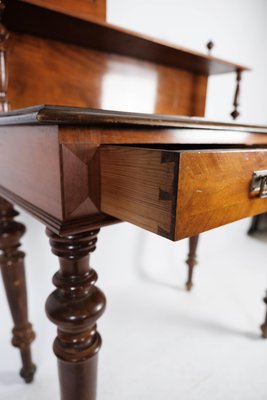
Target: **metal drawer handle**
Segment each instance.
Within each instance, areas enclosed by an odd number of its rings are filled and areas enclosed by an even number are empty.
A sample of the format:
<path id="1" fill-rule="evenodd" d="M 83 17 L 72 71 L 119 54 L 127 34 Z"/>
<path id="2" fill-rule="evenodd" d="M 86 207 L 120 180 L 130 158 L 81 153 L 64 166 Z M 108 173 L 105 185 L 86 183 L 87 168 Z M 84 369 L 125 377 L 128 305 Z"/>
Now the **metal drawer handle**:
<path id="1" fill-rule="evenodd" d="M 259 197 L 262 198 L 266 198 L 267 196 L 267 170 L 263 170 L 261 171 L 254 171 L 253 173 L 251 187 L 251 192 L 258 192 Z"/>

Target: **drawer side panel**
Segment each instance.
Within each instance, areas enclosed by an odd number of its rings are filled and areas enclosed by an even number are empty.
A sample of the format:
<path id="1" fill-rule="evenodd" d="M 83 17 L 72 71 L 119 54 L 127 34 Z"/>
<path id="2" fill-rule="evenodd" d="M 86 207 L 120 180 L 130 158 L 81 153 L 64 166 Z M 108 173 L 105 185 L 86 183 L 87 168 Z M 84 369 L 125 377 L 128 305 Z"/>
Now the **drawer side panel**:
<path id="1" fill-rule="evenodd" d="M 171 239 L 174 239 L 175 221 L 176 191 L 178 156 L 176 153 L 155 150 L 120 147 L 105 147 L 101 149 L 101 211 L 116 217 L 124 221 L 130 222 L 138 226 Z"/>

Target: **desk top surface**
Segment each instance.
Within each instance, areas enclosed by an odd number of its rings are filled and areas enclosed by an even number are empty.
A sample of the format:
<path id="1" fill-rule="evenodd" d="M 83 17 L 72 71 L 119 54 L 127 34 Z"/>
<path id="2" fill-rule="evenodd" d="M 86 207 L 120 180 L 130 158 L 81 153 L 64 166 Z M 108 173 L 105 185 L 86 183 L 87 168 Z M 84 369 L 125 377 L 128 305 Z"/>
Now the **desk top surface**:
<path id="1" fill-rule="evenodd" d="M 267 126 L 259 125 L 252 125 L 236 123 L 229 123 L 209 120 L 204 118 L 187 117 L 181 116 L 167 115 L 147 114 L 124 112 L 112 111 L 84 108 L 57 106 L 42 105 L 33 107 L 17 110 L 0 115 L 0 126 L 17 125 L 34 125 L 43 124 L 81 126 L 90 127 L 90 126 L 109 127 L 130 127 L 155 128 L 177 128 L 233 131 L 237 131 L 267 134 Z"/>

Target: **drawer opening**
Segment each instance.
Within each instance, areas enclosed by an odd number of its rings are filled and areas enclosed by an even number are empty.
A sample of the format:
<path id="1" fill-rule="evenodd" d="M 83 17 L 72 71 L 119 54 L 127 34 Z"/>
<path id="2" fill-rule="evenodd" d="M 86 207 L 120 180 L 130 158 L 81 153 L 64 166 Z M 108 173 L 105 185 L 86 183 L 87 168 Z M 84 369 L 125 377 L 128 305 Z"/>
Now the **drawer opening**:
<path id="1" fill-rule="evenodd" d="M 138 226 L 172 240 L 177 240 L 192 236 L 234 221 L 240 219 L 262 213 L 267 211 L 267 199 L 251 195 L 250 189 L 254 170 L 267 170 L 267 149 L 228 149 L 213 149 L 185 148 L 181 150 L 174 146 L 163 148 L 127 146 L 109 146 L 101 146 L 101 211 L 113 216 L 121 220 L 130 222 Z"/>

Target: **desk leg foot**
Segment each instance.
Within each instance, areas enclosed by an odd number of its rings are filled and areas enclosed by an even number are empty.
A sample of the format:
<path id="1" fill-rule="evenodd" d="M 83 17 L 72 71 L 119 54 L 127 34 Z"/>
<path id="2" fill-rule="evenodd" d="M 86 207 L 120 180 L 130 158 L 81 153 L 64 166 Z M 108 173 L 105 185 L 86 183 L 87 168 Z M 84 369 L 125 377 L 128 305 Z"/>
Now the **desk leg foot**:
<path id="1" fill-rule="evenodd" d="M 248 235 L 252 235 L 258 231 L 259 222 L 260 222 L 261 215 L 257 215 L 253 217 L 251 221 L 251 224 L 247 233 Z"/>
<path id="2" fill-rule="evenodd" d="M 186 290 L 189 291 L 192 289 L 193 285 L 193 272 L 194 268 L 197 263 L 197 256 L 196 251 L 197 253 L 197 248 L 199 237 L 199 235 L 188 238 L 190 239 L 189 240 L 189 253 L 186 262 L 188 266 L 188 278 L 186 284 Z"/>
<path id="3" fill-rule="evenodd" d="M 267 337 L 267 313 L 266 311 L 265 319 L 264 323 L 261 326 L 262 338 L 266 339 Z M 267 307 L 267 293 L 266 291 L 266 295 L 263 300 Z"/>
<path id="4" fill-rule="evenodd" d="M 33 379 L 36 368 L 32 361 L 30 346 L 35 337 L 32 326 L 28 321 L 27 302 L 27 295 L 25 277 L 24 258 L 26 254 L 19 250 L 20 245 L 19 240 L 25 232 L 25 226 L 14 219 L 18 214 L 10 203 L 0 197 L 0 251 L 1 249 L 0 263 L 2 276 L 7 297 L 14 324 L 12 344 L 20 349 L 22 361 L 22 368 L 20 374 L 26 383 L 30 383 Z"/>
<path id="5" fill-rule="evenodd" d="M 97 274 L 89 265 L 89 257 L 96 247 L 98 228 L 84 233 L 60 237 L 47 229 L 47 233 L 53 253 L 59 257 L 60 269 L 54 276 L 53 282 L 57 289 L 47 298 L 46 311 L 48 317 L 58 328 L 58 334 L 55 340 L 53 350 L 58 359 L 59 376 L 61 393 L 61 400 L 96 400 L 97 369 L 97 355 L 101 345 L 101 338 L 96 328 L 96 322 L 104 311 L 106 302 L 104 294 L 95 286 Z"/>

